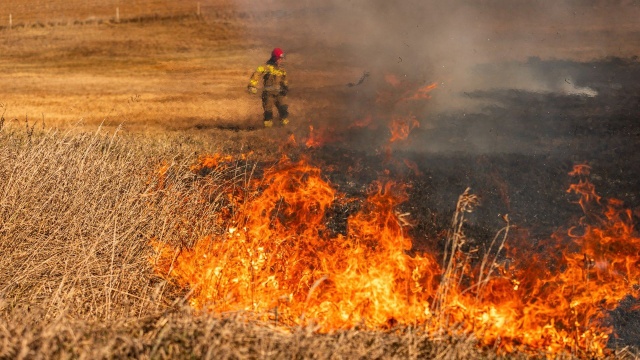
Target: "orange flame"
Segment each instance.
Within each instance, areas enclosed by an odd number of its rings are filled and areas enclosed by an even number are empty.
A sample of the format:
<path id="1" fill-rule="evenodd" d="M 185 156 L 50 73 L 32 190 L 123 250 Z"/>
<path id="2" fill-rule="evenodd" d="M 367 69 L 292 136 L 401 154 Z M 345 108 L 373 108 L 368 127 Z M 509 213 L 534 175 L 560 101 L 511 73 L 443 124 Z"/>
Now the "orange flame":
<path id="1" fill-rule="evenodd" d="M 190 170 L 195 173 L 198 173 L 205 170 L 210 169 L 216 168 L 222 164 L 229 163 L 235 159 L 230 155 L 223 155 L 218 153 L 211 155 L 200 155 L 198 162 L 191 166 Z"/>
<path id="2" fill-rule="evenodd" d="M 314 147 L 318 147 L 322 145 L 323 145 L 323 143 L 318 137 L 318 136 L 315 131 L 314 133 L 314 129 L 313 125 L 309 125 L 309 136 L 305 144 L 308 148 Z"/>
<path id="3" fill-rule="evenodd" d="M 438 84 L 434 83 L 429 84 L 418 89 L 415 93 L 408 97 L 407 97 L 403 99 L 407 101 L 411 100 L 430 99 L 431 97 L 430 92 L 436 88 Z"/>
<path id="4" fill-rule="evenodd" d="M 412 116 L 407 118 L 398 118 L 400 117 L 393 118 L 389 125 L 389 127 L 391 134 L 390 143 L 401 140 L 406 140 L 413 129 L 419 127 L 420 123 L 418 121 L 415 117 Z"/>
<path id="5" fill-rule="evenodd" d="M 174 279 L 183 286 L 195 289 L 190 303 L 196 308 L 205 308 L 215 312 L 247 310 L 266 315 L 277 306 L 280 320 L 298 324 L 319 323 L 323 329 L 348 328 L 361 324 L 373 327 L 383 327 L 395 322 L 410 323 L 423 322 L 430 317 L 428 296 L 433 292 L 434 276 L 439 273 L 436 261 L 428 254 L 411 257 L 404 252 L 411 248 L 411 242 L 394 212 L 395 206 L 406 199 L 402 187 L 391 183 L 378 186 L 365 205 L 365 210 L 350 217 L 348 221 L 349 234 L 330 237 L 323 220 L 328 208 L 336 199 L 335 191 L 320 177 L 320 170 L 302 162 L 284 165 L 280 170 L 266 174 L 268 186 L 251 202 L 237 205 L 241 210 L 229 222 L 233 224 L 223 236 L 210 236 L 199 240 L 192 249 L 182 251 L 176 256 L 174 248 L 154 242 L 158 257 L 156 265 L 158 272 Z"/>
<path id="6" fill-rule="evenodd" d="M 159 164 L 156 170 L 155 176 L 152 177 L 147 183 L 149 184 L 155 181 L 155 190 L 160 190 L 165 188 L 167 177 L 167 173 L 171 165 L 165 160 Z"/>
<path id="7" fill-rule="evenodd" d="M 317 324 L 322 331 L 360 326 L 382 329 L 399 324 L 412 324 L 433 332 L 452 329 L 475 335 L 482 345 L 493 346 L 507 352 L 518 350 L 556 354 L 579 351 L 590 356 L 603 356 L 611 329 L 604 321 L 607 309 L 612 309 L 627 295 L 637 296 L 640 274 L 640 240 L 635 233 L 632 215 L 618 200 L 608 200 L 602 216 L 592 225 L 584 221 L 566 235 L 554 234 L 544 252 L 525 252 L 527 245 L 508 248 L 514 258 L 511 265 L 502 259 L 503 246 L 492 242 L 481 263 L 472 263 L 473 254 L 460 251 L 464 236 L 457 230 L 465 222 L 464 213 L 471 211 L 478 198 L 466 192 L 460 198 L 442 265 L 431 253 L 408 254 L 413 242 L 405 230 L 407 214 L 398 215 L 396 207 L 408 198 L 402 185 L 393 183 L 377 184 L 359 211 L 347 218 L 347 234 L 334 234 L 325 225 L 327 211 L 343 198 L 322 178 L 320 170 L 304 161 L 293 163 L 285 160 L 276 168 L 266 171 L 263 181 L 253 185 L 248 196 L 233 204 L 235 211 L 229 212 L 226 232 L 199 239 L 192 248 L 178 250 L 164 243 L 151 242 L 157 253 L 155 266 L 158 273 L 193 291 L 190 301 L 193 307 L 214 312 L 249 311 L 264 319 L 278 318 L 283 324 Z M 598 199 L 589 187 L 571 187 L 588 203 Z M 506 215 L 507 226 L 495 237 L 506 239 L 510 226 Z M 584 176 L 584 172 L 573 172 L 577 176 Z"/>
<path id="8" fill-rule="evenodd" d="M 422 86 L 416 89 L 417 85 L 413 82 L 400 80 L 398 77 L 392 74 L 386 74 L 384 80 L 394 89 L 388 90 L 383 89 L 378 92 L 376 99 L 376 103 L 385 105 L 396 104 L 403 102 L 418 100 L 427 100 L 431 98 L 431 92 L 438 87 L 436 82 L 435 82 Z"/>

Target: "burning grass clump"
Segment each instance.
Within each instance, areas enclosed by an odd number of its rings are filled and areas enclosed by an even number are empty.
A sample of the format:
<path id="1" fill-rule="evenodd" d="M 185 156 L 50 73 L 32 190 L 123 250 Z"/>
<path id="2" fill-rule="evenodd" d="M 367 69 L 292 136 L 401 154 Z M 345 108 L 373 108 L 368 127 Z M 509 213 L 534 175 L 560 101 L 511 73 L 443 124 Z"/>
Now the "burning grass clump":
<path id="1" fill-rule="evenodd" d="M 249 311 L 258 319 L 288 326 L 314 326 L 322 333 L 355 328 L 386 330 L 412 325 L 432 335 L 439 334 L 474 336 L 480 346 L 511 354 L 544 352 L 554 356 L 603 357 L 613 353 L 607 347 L 613 330 L 604 320 L 621 299 L 637 293 L 638 264 L 637 251 L 640 241 L 635 232 L 631 212 L 623 209 L 619 200 L 600 198 L 588 180 L 590 168 L 580 164 L 570 173 L 577 181 L 570 189 L 584 209 L 585 217 L 567 231 L 554 234 L 542 252 L 527 252 L 526 246 L 507 246 L 507 239 L 512 226 L 508 215 L 501 216 L 506 225 L 485 244 L 470 247 L 464 229 L 466 217 L 479 204 L 479 198 L 467 190 L 459 198 L 442 254 L 413 252 L 407 229 L 412 223 L 397 211 L 398 205 L 407 200 L 403 185 L 392 181 L 376 182 L 370 187 L 368 198 L 348 217 L 345 234 L 327 230 L 325 215 L 335 201 L 344 200 L 321 175 L 321 170 L 305 160 L 293 161 L 285 158 L 258 178 L 242 184 L 243 193 L 227 187 L 218 189 L 227 193 L 228 207 L 220 219 L 222 232 L 205 236 L 188 248 L 152 241 L 157 256 L 152 259 L 158 275 L 190 291 L 189 302 L 194 309 L 217 313 Z M 217 170 L 221 156 L 199 160 Z M 552 264 L 541 260 L 541 256 L 556 257 Z"/>

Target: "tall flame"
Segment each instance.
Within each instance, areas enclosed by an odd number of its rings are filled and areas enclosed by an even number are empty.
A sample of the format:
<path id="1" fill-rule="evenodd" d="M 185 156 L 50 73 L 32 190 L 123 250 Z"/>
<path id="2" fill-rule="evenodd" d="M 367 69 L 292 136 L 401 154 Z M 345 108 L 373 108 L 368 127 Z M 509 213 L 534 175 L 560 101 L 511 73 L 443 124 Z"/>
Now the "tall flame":
<path id="1" fill-rule="evenodd" d="M 240 205 L 225 235 L 207 237 L 199 240 L 192 249 L 182 251 L 176 255 L 174 249 L 161 243 L 153 243 L 159 254 L 157 265 L 158 272 L 170 276 L 183 286 L 195 289 L 191 301 L 192 306 L 217 312 L 243 310 L 266 314 L 277 309 L 282 321 L 299 324 L 318 323 L 323 329 L 348 328 L 361 324 L 373 327 L 385 326 L 391 322 L 424 322 L 430 314 L 426 296 L 433 291 L 434 277 L 438 272 L 438 265 L 429 254 L 411 257 L 404 253 L 411 248 L 411 240 L 405 233 L 394 212 L 395 206 L 406 199 L 402 187 L 392 183 L 377 186 L 362 211 L 348 219 L 349 234 L 332 236 L 324 224 L 327 211 L 336 199 L 336 193 L 320 175 L 320 170 L 303 162 L 285 164 L 279 169 L 265 174 L 266 188 L 251 201 Z"/>
<path id="2" fill-rule="evenodd" d="M 280 323 L 291 325 L 316 324 L 321 332 L 360 326 L 382 330 L 399 324 L 419 325 L 426 331 L 458 331 L 474 335 L 482 345 L 493 346 L 504 351 L 543 351 L 553 354 L 578 351 L 589 356 L 603 356 L 612 329 L 605 323 L 606 313 L 627 296 L 638 296 L 640 273 L 640 240 L 635 233 L 632 215 L 618 200 L 602 200 L 586 179 L 589 167 L 579 166 L 570 174 L 580 179 L 568 190 L 581 196 L 580 204 L 590 211 L 605 203 L 602 213 L 587 216 L 567 233 L 553 235 L 543 250 L 529 251 L 525 242 L 522 246 L 504 245 L 511 225 L 505 215 L 506 226 L 496 236 L 486 252 L 462 251 L 465 239 L 462 229 L 465 214 L 477 204 L 477 197 L 467 192 L 460 197 L 442 260 L 429 253 L 408 254 L 413 244 L 405 228 L 408 222 L 395 208 L 408 198 L 402 185 L 391 182 L 374 184 L 367 200 L 358 211 L 347 218 L 347 233 L 336 234 L 326 226 L 331 207 L 346 200 L 322 178 L 320 169 L 304 161 L 294 162 L 284 160 L 279 166 L 266 171 L 262 180 L 253 184 L 248 196 L 237 199 L 228 215 L 226 230 L 221 234 L 213 234 L 198 240 L 192 248 L 178 249 L 157 241 L 151 242 L 157 253 L 155 260 L 157 273 L 192 291 L 191 306 L 219 313 L 229 311 L 249 311 L 266 320 L 277 318 Z M 504 260 L 506 250 L 513 259 L 510 264 Z"/>

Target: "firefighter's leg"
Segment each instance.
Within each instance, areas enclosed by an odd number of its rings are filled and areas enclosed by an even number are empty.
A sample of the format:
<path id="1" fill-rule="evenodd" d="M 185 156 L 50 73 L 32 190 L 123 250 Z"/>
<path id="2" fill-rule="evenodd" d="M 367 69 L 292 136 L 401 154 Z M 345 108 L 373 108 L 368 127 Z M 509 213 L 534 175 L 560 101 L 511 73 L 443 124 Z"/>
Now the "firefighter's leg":
<path id="1" fill-rule="evenodd" d="M 288 116 L 289 118 L 288 105 L 285 96 L 279 95 L 276 100 L 276 106 L 278 110 L 278 114 L 282 125 L 286 125 L 289 123 Z"/>
<path id="2" fill-rule="evenodd" d="M 275 104 L 275 100 L 273 96 L 269 95 L 267 92 L 263 92 L 262 97 L 262 101 L 264 113 L 264 126 L 267 127 L 272 127 L 273 125 L 273 112 L 272 110 Z"/>

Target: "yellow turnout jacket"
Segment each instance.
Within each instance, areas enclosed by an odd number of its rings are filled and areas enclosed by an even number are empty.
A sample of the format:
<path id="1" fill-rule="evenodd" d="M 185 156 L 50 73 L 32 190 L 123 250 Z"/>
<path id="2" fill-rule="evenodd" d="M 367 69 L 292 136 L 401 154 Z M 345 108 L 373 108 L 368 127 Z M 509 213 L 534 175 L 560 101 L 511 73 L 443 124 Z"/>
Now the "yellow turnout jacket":
<path id="1" fill-rule="evenodd" d="M 251 88 L 257 88 L 260 78 L 262 78 L 263 84 L 263 90 L 269 93 L 282 93 L 288 91 L 288 86 L 286 74 L 286 70 L 283 68 L 278 66 L 270 60 L 264 65 L 259 66 L 252 75 L 248 87 Z"/>

